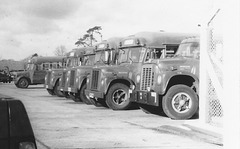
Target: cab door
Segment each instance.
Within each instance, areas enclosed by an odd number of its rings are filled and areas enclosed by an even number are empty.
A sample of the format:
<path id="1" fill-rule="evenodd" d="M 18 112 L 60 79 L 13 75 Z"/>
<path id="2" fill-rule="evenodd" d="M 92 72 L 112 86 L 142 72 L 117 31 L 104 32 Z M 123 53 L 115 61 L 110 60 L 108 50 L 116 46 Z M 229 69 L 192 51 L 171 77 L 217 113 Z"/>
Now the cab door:
<path id="1" fill-rule="evenodd" d="M 50 69 L 48 68 L 50 67 L 46 64 L 44 64 L 43 67 L 40 65 L 35 65 L 35 69 L 33 73 L 32 80 L 33 84 L 44 84 L 45 80 L 46 70 Z"/>

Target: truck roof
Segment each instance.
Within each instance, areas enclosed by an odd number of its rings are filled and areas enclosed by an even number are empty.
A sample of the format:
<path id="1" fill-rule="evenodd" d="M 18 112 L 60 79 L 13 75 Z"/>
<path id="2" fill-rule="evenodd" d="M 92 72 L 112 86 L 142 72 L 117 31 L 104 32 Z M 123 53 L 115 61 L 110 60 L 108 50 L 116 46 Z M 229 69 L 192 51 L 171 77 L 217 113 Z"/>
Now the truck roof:
<path id="1" fill-rule="evenodd" d="M 181 43 L 196 42 L 200 43 L 198 42 L 200 42 L 200 38 L 198 37 L 189 37 L 191 38 L 187 38 L 183 40 L 182 41 Z"/>
<path id="2" fill-rule="evenodd" d="M 194 37 L 198 35 L 196 34 L 179 33 L 165 32 L 140 32 L 122 39 L 120 44 L 121 48 L 134 46 L 138 46 L 155 47 L 164 48 L 166 44 L 175 44 L 173 45 L 179 44 L 181 43 L 183 39 L 185 39 L 189 37 Z"/>
<path id="3" fill-rule="evenodd" d="M 111 38 L 110 38 L 101 42 L 96 45 L 96 51 L 105 50 L 107 50 L 110 49 L 108 50 L 117 49 L 119 45 L 120 40 L 121 42 L 122 37 L 113 37 Z"/>
<path id="4" fill-rule="evenodd" d="M 84 47 L 80 48 L 77 48 L 73 49 L 65 55 L 68 57 L 79 57 L 83 56 L 84 52 L 86 48 Z"/>
<path id="5" fill-rule="evenodd" d="M 31 59 L 30 59 L 28 63 L 33 63 L 40 64 L 46 62 L 59 62 L 64 61 L 62 60 L 66 57 L 64 56 L 50 56 L 48 57 L 34 57 Z"/>

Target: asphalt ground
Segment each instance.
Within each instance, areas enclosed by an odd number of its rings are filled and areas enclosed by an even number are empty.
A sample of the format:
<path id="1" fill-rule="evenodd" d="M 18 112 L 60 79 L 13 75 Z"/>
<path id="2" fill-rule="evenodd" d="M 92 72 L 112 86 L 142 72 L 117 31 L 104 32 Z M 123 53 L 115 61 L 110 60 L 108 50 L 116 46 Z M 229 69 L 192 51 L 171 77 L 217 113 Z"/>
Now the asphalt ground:
<path id="1" fill-rule="evenodd" d="M 197 138 L 193 132 L 186 129 L 176 129 L 182 127 L 186 121 L 182 120 L 175 120 L 162 116 L 144 113 L 139 109 L 135 110 L 115 111 L 102 107 L 96 107 L 92 105 L 86 105 L 82 103 L 77 103 L 69 99 L 49 95 L 43 85 L 37 85 L 31 86 L 27 89 L 19 89 L 12 83 L 8 84 L 0 83 L 0 94 L 13 97 L 13 98 L 21 100 L 24 104 L 28 113 L 36 139 L 38 149 L 108 149 L 190 149 L 203 149 L 201 148 L 216 149 L 223 148 L 221 144 L 207 141 L 204 138 L 209 136 L 202 136 L 202 139 Z M 196 121 L 196 119 L 186 120 L 189 121 Z M 183 133 L 188 131 L 191 133 Z"/>

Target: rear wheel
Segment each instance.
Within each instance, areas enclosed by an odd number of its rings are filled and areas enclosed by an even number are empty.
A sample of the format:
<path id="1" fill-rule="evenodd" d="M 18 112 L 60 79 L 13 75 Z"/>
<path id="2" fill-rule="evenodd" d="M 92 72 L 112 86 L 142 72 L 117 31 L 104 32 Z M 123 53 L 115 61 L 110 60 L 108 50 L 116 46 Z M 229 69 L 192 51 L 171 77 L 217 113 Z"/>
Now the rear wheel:
<path id="1" fill-rule="evenodd" d="M 58 89 L 59 85 L 59 81 L 57 81 L 55 85 L 53 90 L 55 94 L 59 97 L 64 97 L 64 94 L 59 90 Z"/>
<path id="2" fill-rule="evenodd" d="M 85 90 L 87 87 L 86 83 L 85 85 L 84 83 L 79 92 L 80 99 L 84 102 L 84 103 L 88 105 L 92 104 L 90 100 L 86 97 Z"/>
<path id="3" fill-rule="evenodd" d="M 20 88 L 27 88 L 29 85 L 29 83 L 27 79 L 25 78 L 21 78 L 18 82 L 16 86 Z"/>
<path id="4" fill-rule="evenodd" d="M 167 116 L 173 119 L 188 119 L 190 118 L 197 112 L 199 104 L 198 101 L 198 97 L 196 93 L 189 87 L 185 85 L 175 85 L 170 88 L 167 93 L 163 98 L 162 103 L 162 107 L 164 111 Z"/>
<path id="5" fill-rule="evenodd" d="M 129 93 L 129 87 L 127 85 L 119 83 L 117 83 L 110 87 L 110 88 L 107 94 L 106 99 L 106 103 L 109 107 L 110 108 L 114 110 L 124 110 L 129 109 L 132 105 L 134 103 L 130 102 L 128 95 Z"/>

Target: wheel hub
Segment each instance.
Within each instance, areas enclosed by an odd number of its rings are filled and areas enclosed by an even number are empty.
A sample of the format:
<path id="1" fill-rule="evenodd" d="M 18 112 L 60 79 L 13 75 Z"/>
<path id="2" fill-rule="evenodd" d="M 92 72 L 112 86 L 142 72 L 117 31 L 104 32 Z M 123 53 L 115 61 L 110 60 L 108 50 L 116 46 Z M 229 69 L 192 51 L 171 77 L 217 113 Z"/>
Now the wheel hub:
<path id="1" fill-rule="evenodd" d="M 188 112 L 191 108 L 192 106 L 192 102 L 191 98 L 187 93 L 181 92 L 179 93 L 177 93 L 172 99 L 172 106 L 175 111 L 179 113 L 184 113 Z"/>
<path id="2" fill-rule="evenodd" d="M 114 103 L 118 105 L 122 105 L 126 102 L 127 98 L 126 100 L 127 97 L 126 95 L 127 95 L 125 91 L 121 89 L 118 90 L 117 90 L 113 93 L 113 97 L 112 98 Z"/>

